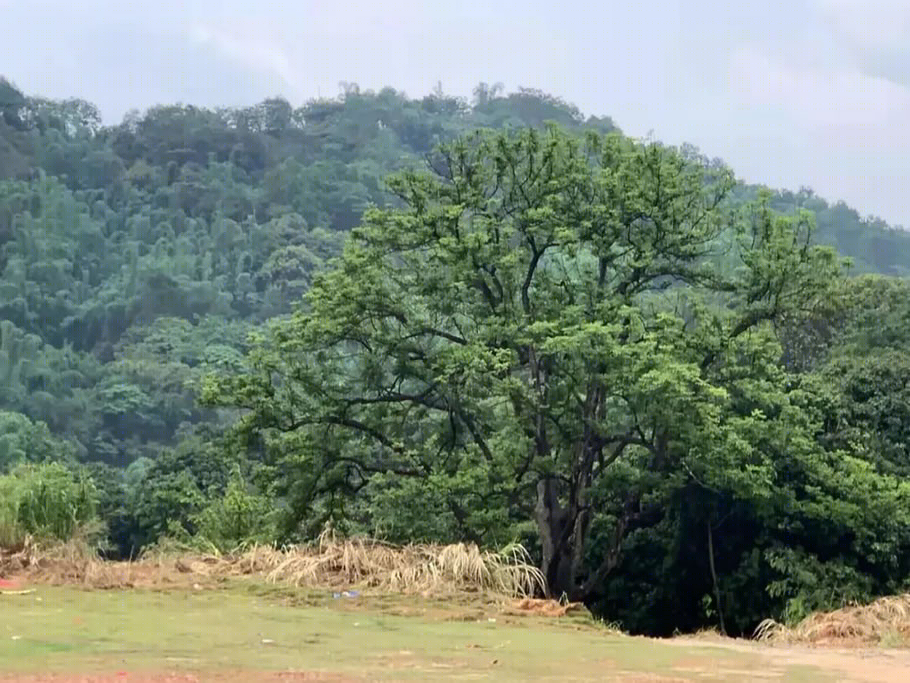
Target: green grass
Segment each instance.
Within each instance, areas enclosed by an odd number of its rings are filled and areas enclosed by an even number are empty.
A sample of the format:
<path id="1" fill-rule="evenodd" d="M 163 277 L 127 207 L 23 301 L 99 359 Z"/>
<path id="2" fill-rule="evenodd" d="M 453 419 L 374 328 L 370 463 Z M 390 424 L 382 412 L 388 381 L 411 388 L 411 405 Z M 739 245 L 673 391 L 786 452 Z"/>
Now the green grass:
<path id="1" fill-rule="evenodd" d="M 405 600 L 360 603 L 312 594 L 294 594 L 236 587 L 226 589 L 186 592 L 120 591 L 88 591 L 41 587 L 32 595 L 0 596 L 0 673 L 150 671 L 309 671 L 332 672 L 376 680 L 429 680 L 473 678 L 502 681 L 547 680 L 559 681 L 634 680 L 645 673 L 673 680 L 744 680 L 750 671 L 767 672 L 767 663 L 758 654 L 728 651 L 707 645 L 687 647 L 616 635 L 594 625 L 504 617 L 491 610 L 485 614 L 459 607 L 448 611 L 441 604 L 418 604 Z M 808 673 L 787 669 L 783 680 L 826 680 Z M 393 606 L 402 611 L 413 607 L 417 616 L 388 614 Z"/>

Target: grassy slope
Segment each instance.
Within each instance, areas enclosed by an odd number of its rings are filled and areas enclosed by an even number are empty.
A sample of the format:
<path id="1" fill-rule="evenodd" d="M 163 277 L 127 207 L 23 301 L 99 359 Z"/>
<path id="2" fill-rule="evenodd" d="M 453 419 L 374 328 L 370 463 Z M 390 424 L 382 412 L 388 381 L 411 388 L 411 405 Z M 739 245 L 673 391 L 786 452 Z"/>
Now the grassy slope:
<path id="1" fill-rule="evenodd" d="M 443 610 L 438 603 L 427 608 L 400 600 L 384 605 L 372 601 L 362 605 L 322 598 L 292 605 L 274 595 L 237 588 L 209 591 L 88 591 L 43 587 L 31 595 L 0 596 L 0 672 L 187 671 L 329 671 L 371 680 L 431 680 L 465 678 L 508 681 L 535 680 L 744 680 L 768 674 L 767 660 L 758 654 L 698 645 L 688 647 L 614 635 L 592 625 L 506 617 L 491 610 L 484 615 L 460 608 Z M 823 681 L 831 679 L 798 663 L 777 669 L 785 680 Z M 423 616 L 400 616 L 409 609 Z"/>

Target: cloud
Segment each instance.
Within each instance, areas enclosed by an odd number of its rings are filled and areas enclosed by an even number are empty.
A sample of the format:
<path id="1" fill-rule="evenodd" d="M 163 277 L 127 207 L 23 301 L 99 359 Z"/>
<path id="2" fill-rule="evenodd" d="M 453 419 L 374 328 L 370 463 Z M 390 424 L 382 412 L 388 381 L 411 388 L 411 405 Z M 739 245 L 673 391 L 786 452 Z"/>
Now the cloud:
<path id="1" fill-rule="evenodd" d="M 743 46 L 733 53 L 730 66 L 730 87 L 734 95 L 752 104 L 777 109 L 808 132 L 835 133 L 862 137 L 867 144 L 870 136 L 883 140 L 899 136 L 906 142 L 910 142 L 905 122 L 910 118 L 910 89 L 887 78 L 867 73 L 857 66 L 846 65 L 842 66 L 798 65 L 769 55 L 756 46 Z M 842 138 L 841 143 L 850 144 L 851 138 Z"/>
<path id="2" fill-rule="evenodd" d="M 840 34 L 861 47 L 879 50 L 884 48 L 905 49 L 910 41 L 910 4 L 905 0 L 875 0 L 871 2 L 863 0 L 814 0 L 814 4 L 821 17 Z"/>
<path id="3" fill-rule="evenodd" d="M 279 77 L 291 92 L 285 94 L 299 97 L 302 91 L 295 75 L 291 60 L 274 38 L 268 36 L 254 37 L 248 32 L 235 32 L 203 24 L 198 24 L 188 31 L 188 38 L 196 44 L 210 48 L 224 56 L 246 67 Z"/>
<path id="4" fill-rule="evenodd" d="M 885 214 L 892 222 L 910 225 L 910 204 L 902 187 L 910 154 L 910 88 L 888 78 L 872 73 L 858 59 L 826 60 L 801 59 L 799 55 L 784 54 L 761 44 L 748 44 L 733 50 L 728 70 L 730 98 L 744 115 L 732 125 L 740 137 L 749 127 L 765 145 L 763 150 L 744 151 L 744 141 L 738 138 L 732 150 L 740 169 L 748 169 L 753 179 L 791 188 L 807 183 L 829 199 L 844 199 L 862 213 Z M 771 125 L 787 134 L 776 135 Z"/>
<path id="5" fill-rule="evenodd" d="M 867 4 L 853 0 L 815 0 L 816 10 L 823 26 L 838 42 L 843 52 L 851 57 L 852 62 L 868 74 L 881 77 L 906 86 L 910 86 L 910 4 L 905 0 L 880 0 Z"/>

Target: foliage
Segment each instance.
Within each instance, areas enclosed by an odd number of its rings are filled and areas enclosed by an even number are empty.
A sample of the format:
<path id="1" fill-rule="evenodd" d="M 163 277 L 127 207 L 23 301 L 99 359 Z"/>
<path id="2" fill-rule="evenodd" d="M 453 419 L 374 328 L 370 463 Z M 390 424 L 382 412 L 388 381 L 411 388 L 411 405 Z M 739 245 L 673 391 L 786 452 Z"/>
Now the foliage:
<path id="1" fill-rule="evenodd" d="M 73 454 L 69 444 L 53 437 L 45 424 L 40 422 L 36 423 L 21 413 L 0 411 L 0 472 L 7 472 L 22 463 L 57 462 L 65 463 L 73 460 Z"/>
<path id="2" fill-rule="evenodd" d="M 221 548 L 248 541 L 310 541 L 330 519 L 341 530 L 400 542 L 473 543 L 488 549 L 518 540 L 534 555 L 552 593 L 578 597 L 631 630 L 661 633 L 712 626 L 747 633 L 764 617 L 796 619 L 807 611 L 900 590 L 907 580 L 907 403 L 910 236 L 806 190 L 773 192 L 735 182 L 729 169 L 691 149 L 630 141 L 606 118 L 586 117 L 570 104 L 540 91 L 479 84 L 470 103 L 441 90 L 414 100 L 389 87 L 374 93 L 346 83 L 340 96 L 295 105 L 276 97 L 248 107 L 216 109 L 164 104 L 106 126 L 90 102 L 32 97 L 0 78 L 0 468 L 6 485 L 42 477 L 62 490 L 90 476 L 92 505 L 107 526 L 112 556 L 133 556 L 165 534 L 208 540 Z M 833 251 L 851 258 L 853 278 L 843 278 Z M 6 497 L 6 528 L 19 518 Z"/>
<path id="3" fill-rule="evenodd" d="M 224 497 L 231 481 L 232 463 L 224 457 L 213 436 L 200 430 L 183 436 L 176 448 L 162 452 L 158 458 L 139 468 L 134 465 L 125 472 L 129 480 L 121 502 L 125 509 L 125 517 L 114 540 L 123 554 L 134 555 L 147 545 L 166 535 L 184 538 L 195 536 L 202 520 L 209 530 L 230 538 L 230 521 L 224 518 L 230 507 L 224 509 Z M 220 510 L 217 501 L 221 501 L 221 517 L 212 515 Z M 248 504 L 242 499 L 230 503 Z M 235 499 L 241 492 L 235 491 Z"/>
<path id="4" fill-rule="evenodd" d="M 235 468 L 222 496 L 214 498 L 199 514 L 195 521 L 198 536 L 223 552 L 229 551 L 249 542 L 268 542 L 274 538 L 275 532 L 270 523 L 270 515 L 272 508 L 269 501 L 263 496 L 251 491 L 239 468 Z"/>
<path id="5" fill-rule="evenodd" d="M 252 355 L 250 371 L 211 380 L 204 393 L 206 401 L 243 408 L 240 431 L 264 437 L 301 522 L 320 504 L 332 515 L 346 517 L 343 497 L 373 500 L 362 522 L 388 528 L 387 503 L 416 495 L 438 514 L 431 526 L 414 519 L 416 535 L 456 533 L 489 542 L 526 519 L 535 521 L 548 592 L 596 601 L 630 538 L 663 522 L 668 508 L 704 489 L 724 500 L 746 503 L 763 524 L 782 524 L 789 513 L 837 524 L 846 504 L 817 513 L 828 502 L 818 485 L 833 474 L 786 374 L 775 362 L 781 352 L 766 323 L 814 309 L 837 280 L 837 263 L 830 251 L 810 246 L 811 221 L 773 216 L 764 204 L 749 209 L 732 248 L 721 239 L 738 218 L 723 206 L 732 182 L 724 169 L 655 144 L 638 145 L 617 137 L 590 137 L 583 145 L 555 130 L 471 137 L 440 149 L 427 174 L 406 173 L 390 181 L 406 208 L 371 211 L 351 238 L 335 270 L 317 279 L 307 298 L 308 307 L 273 325 L 270 338 Z M 730 275 L 712 266 L 717 249 L 734 249 L 741 266 Z"/>

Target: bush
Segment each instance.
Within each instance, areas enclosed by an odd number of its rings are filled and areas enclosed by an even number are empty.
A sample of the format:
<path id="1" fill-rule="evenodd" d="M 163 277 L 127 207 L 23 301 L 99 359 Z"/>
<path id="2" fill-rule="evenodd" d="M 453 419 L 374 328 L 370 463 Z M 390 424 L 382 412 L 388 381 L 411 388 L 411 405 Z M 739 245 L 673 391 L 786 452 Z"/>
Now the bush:
<path id="1" fill-rule="evenodd" d="M 243 478 L 239 468 L 235 468 L 223 497 L 217 499 L 210 503 L 196 518 L 197 536 L 207 541 L 222 551 L 229 551 L 247 542 L 271 542 L 275 535 L 271 506 L 266 498 L 251 491 Z"/>

